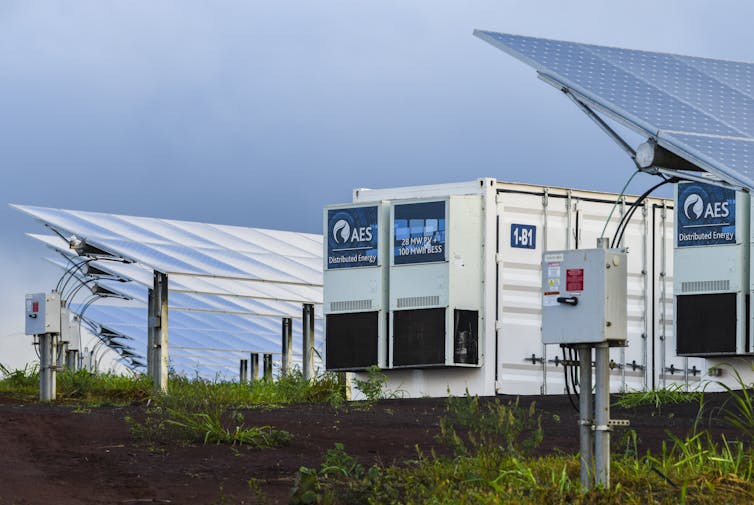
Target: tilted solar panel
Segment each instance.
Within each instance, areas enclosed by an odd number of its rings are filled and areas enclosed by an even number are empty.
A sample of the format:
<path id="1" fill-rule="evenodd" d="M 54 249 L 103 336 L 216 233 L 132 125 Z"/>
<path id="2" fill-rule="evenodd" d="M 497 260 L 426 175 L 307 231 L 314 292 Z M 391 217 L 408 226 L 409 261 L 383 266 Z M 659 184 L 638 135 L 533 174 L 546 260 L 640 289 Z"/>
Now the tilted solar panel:
<path id="1" fill-rule="evenodd" d="M 754 190 L 754 64 L 557 41 L 476 30 L 476 36 L 535 68 L 550 83 L 569 90 L 586 103 L 644 135 L 655 139 L 659 145 L 731 183 Z"/>

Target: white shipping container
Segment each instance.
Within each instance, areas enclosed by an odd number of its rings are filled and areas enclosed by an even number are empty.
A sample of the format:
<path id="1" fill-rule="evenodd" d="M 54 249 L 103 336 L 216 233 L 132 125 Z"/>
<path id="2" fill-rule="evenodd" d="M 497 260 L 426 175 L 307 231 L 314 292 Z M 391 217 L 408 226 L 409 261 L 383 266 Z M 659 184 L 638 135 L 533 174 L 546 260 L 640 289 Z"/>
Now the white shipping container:
<path id="1" fill-rule="evenodd" d="M 419 199 L 438 199 L 458 195 L 482 195 L 482 242 L 480 262 L 483 270 L 482 307 L 479 328 L 479 368 L 386 369 L 387 389 L 408 397 L 458 395 L 468 392 L 476 395 L 511 394 L 563 394 L 565 389 L 562 349 L 556 345 L 543 345 L 541 337 L 541 260 L 545 250 L 594 248 L 618 196 L 614 194 L 502 182 L 487 178 L 465 183 L 382 189 L 356 189 L 353 194 L 353 203 L 386 202 L 393 204 Z M 675 383 L 691 390 L 708 380 L 704 359 L 676 357 L 673 330 L 672 260 L 673 256 L 673 218 L 672 199 L 648 198 L 635 212 L 625 232 L 622 245 L 628 248 L 628 347 L 610 349 L 614 367 L 611 372 L 612 392 L 659 388 Z M 620 220 L 636 197 L 628 196 L 621 199 L 605 231 L 605 236 L 612 237 Z"/>

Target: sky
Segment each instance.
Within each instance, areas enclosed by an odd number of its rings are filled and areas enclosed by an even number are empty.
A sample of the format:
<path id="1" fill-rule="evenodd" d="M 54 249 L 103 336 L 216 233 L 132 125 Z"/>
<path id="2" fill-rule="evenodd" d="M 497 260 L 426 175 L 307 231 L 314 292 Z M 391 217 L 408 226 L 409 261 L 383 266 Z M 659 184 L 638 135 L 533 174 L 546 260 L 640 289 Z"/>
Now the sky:
<path id="1" fill-rule="evenodd" d="M 60 273 L 42 260 L 51 253 L 23 233 L 43 231 L 39 225 L 6 204 L 14 203 L 321 233 L 321 207 L 349 201 L 354 188 L 432 184 L 492 177 L 507 181 L 618 192 L 634 168 L 631 162 L 573 103 L 536 78 L 534 70 L 471 35 L 474 28 L 571 41 L 743 61 L 754 61 L 751 27 L 754 5 L 737 1 L 564 1 L 254 0 L 48 1 L 2 0 L 0 8 L 0 224 L 0 362 L 15 368 L 31 357 L 30 337 L 23 336 L 24 293 L 51 290 Z M 652 183 L 648 177 L 637 177 L 628 192 L 640 193 Z"/>

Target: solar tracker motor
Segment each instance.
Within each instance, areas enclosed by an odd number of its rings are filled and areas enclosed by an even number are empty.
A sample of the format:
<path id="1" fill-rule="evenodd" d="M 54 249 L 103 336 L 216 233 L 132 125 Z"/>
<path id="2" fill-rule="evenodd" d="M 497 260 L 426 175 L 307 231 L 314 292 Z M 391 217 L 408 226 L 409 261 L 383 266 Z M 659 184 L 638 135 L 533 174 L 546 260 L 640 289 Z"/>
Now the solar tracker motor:
<path id="1" fill-rule="evenodd" d="M 655 168 L 662 168 L 675 170 L 696 171 L 702 171 L 699 167 L 692 163 L 657 144 L 654 140 L 650 139 L 637 147 L 636 152 L 635 159 L 640 168 L 644 170 Z"/>

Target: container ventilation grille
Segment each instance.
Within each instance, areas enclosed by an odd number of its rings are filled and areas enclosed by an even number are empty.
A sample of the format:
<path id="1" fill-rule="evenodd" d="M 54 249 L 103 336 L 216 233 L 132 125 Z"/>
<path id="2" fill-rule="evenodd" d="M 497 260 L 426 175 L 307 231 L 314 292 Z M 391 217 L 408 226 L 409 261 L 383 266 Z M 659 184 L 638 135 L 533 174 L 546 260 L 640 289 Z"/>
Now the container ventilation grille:
<path id="1" fill-rule="evenodd" d="M 438 294 L 433 296 L 429 296 L 407 297 L 397 299 L 397 308 L 405 308 L 426 307 L 435 306 L 439 305 L 439 298 Z"/>
<path id="2" fill-rule="evenodd" d="M 370 310 L 372 307 L 372 300 L 368 299 L 362 300 L 356 300 L 334 301 L 330 303 L 330 311 L 355 311 Z"/>
<path id="3" fill-rule="evenodd" d="M 705 292 L 728 291 L 730 290 L 730 280 L 709 280 L 707 281 L 686 281 L 681 283 L 681 291 L 684 293 L 701 293 Z"/>

